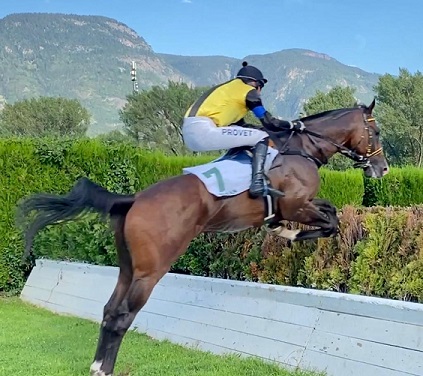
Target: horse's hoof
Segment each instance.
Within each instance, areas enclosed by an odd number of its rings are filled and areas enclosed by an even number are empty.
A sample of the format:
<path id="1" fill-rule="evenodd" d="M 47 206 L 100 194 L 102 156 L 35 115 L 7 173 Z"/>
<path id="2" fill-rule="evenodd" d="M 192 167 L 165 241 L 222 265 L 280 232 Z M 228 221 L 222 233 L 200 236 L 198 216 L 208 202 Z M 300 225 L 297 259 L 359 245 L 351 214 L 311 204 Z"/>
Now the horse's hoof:
<path id="1" fill-rule="evenodd" d="M 112 374 L 108 374 L 106 375 L 103 371 L 99 370 L 101 371 L 95 371 L 93 374 L 90 370 L 90 376 L 113 376 Z"/>
<path id="2" fill-rule="evenodd" d="M 269 230 L 268 232 L 273 235 L 280 236 L 278 237 L 283 237 L 291 241 L 295 241 L 297 237 L 298 233 L 302 230 L 296 229 L 298 230 L 290 230 L 283 226 L 280 226 Z"/>
<path id="3" fill-rule="evenodd" d="M 112 374 L 110 374 L 106 375 L 105 372 L 101 370 L 102 361 L 95 361 L 90 367 L 90 376 L 112 376 Z"/>

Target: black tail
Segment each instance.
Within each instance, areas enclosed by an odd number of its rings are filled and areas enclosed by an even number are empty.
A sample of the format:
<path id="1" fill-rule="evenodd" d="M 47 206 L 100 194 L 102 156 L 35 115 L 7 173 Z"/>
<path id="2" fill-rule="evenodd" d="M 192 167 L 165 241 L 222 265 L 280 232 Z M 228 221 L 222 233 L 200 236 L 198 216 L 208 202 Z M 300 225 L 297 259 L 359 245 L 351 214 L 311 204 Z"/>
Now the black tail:
<path id="1" fill-rule="evenodd" d="M 88 211 L 94 211 L 104 215 L 126 215 L 135 200 L 135 195 L 122 195 L 113 193 L 98 185 L 86 178 L 81 178 L 67 195 L 37 194 L 31 196 L 22 202 L 19 206 L 18 224 L 22 226 L 32 212 L 35 212 L 35 216 L 25 231 L 25 252 L 23 258 L 25 261 L 32 253 L 32 248 L 33 240 L 37 232 L 43 228 L 49 225 L 61 223 L 79 218 Z"/>

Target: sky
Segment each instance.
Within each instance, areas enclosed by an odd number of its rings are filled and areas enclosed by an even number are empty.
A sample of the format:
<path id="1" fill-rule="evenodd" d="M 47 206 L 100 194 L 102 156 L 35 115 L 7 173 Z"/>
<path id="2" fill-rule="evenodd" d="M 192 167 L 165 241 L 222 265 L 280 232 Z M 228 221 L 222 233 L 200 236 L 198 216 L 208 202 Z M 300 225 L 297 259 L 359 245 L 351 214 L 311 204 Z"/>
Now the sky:
<path id="1" fill-rule="evenodd" d="M 57 13 L 107 16 L 125 24 L 137 32 L 157 52 L 181 55 L 202 56 L 220 55 L 242 59 L 248 55 L 265 54 L 292 48 L 299 48 L 327 54 L 344 64 L 358 67 L 368 72 L 398 75 L 400 67 L 407 69 L 412 73 L 423 72 L 423 0 L 18 0 L 0 0 L 0 18 L 15 13 Z"/>

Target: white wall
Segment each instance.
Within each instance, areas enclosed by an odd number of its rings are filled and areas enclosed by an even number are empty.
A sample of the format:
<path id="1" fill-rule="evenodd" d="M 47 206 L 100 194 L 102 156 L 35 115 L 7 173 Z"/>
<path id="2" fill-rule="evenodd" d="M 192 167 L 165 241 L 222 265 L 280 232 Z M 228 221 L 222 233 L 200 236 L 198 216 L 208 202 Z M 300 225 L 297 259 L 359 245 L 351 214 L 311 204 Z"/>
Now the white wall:
<path id="1" fill-rule="evenodd" d="M 327 371 L 327 375 L 342 376 L 404 376 L 408 375 L 423 376 L 423 305 L 419 304 L 307 289 L 171 274 L 167 274 L 155 288 L 149 301 L 137 317 L 133 325 L 138 330 L 158 339 L 168 339 L 177 343 L 218 353 L 235 352 L 244 355 L 252 355 L 278 362 L 284 366 Z M 60 313 L 67 313 L 100 322 L 103 308 L 116 284 L 118 268 L 103 267 L 86 264 L 38 260 L 21 294 L 22 299 Z"/>

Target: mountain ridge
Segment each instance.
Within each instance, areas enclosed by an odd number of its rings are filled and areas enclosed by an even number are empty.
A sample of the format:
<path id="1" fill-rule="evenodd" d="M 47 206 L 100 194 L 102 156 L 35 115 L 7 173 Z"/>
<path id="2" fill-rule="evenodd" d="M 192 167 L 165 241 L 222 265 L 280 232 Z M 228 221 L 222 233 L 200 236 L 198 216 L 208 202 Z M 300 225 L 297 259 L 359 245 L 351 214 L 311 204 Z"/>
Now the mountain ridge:
<path id="1" fill-rule="evenodd" d="M 266 106 L 277 115 L 287 118 L 297 117 L 305 101 L 319 90 L 324 92 L 337 85 L 355 87 L 358 100 L 367 103 L 373 98 L 373 87 L 377 82 L 379 75 L 346 65 L 325 54 L 309 50 L 296 48 L 258 55 L 250 55 L 240 59 L 223 56 L 190 56 L 156 53 L 145 39 L 124 23 L 109 17 L 51 13 L 19 13 L 0 18 L 0 42 L 3 47 L 0 51 L 0 63 L 4 69 L 0 73 L 0 103 L 5 101 L 9 103 L 34 96 L 60 96 L 78 99 L 93 115 L 94 123 L 90 129 L 92 135 L 116 129 L 120 126 L 118 111 L 126 103 L 126 96 L 132 92 L 132 84 L 130 80 L 131 61 L 135 61 L 137 65 L 137 76 L 140 89 L 147 89 L 153 85 L 166 85 L 168 81 L 183 81 L 194 86 L 210 86 L 233 78 L 244 60 L 260 68 L 269 80 L 262 95 Z"/>

